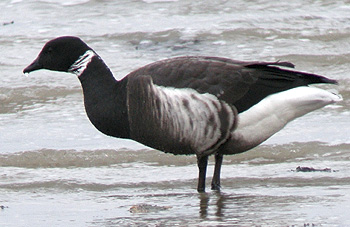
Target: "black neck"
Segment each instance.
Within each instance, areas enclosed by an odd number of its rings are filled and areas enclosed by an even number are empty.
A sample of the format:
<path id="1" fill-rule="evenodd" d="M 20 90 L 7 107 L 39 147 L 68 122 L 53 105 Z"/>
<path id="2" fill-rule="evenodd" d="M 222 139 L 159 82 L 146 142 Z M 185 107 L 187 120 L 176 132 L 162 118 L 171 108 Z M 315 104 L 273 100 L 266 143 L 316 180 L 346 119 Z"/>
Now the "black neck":
<path id="1" fill-rule="evenodd" d="M 88 66 L 79 77 L 83 89 L 85 109 L 90 120 L 95 127 L 101 132 L 110 136 L 125 138 L 129 138 L 129 129 L 126 100 L 126 80 L 118 81 L 114 78 L 111 72 L 102 60 L 96 56 L 91 61 Z"/>

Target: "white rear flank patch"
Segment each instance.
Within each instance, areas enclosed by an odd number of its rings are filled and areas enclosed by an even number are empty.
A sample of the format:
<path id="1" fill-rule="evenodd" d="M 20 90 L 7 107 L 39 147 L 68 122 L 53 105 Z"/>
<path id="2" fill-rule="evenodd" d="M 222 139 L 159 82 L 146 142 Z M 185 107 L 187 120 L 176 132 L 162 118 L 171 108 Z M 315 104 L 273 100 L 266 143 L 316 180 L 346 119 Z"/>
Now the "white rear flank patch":
<path id="1" fill-rule="evenodd" d="M 91 61 L 94 56 L 97 56 L 94 51 L 90 50 L 88 50 L 81 56 L 80 56 L 78 60 L 72 64 L 68 70 L 68 72 L 71 72 L 77 75 L 78 77 L 81 76 L 81 75 L 87 67 L 88 65 Z"/>
<path id="2" fill-rule="evenodd" d="M 289 122 L 308 113 L 321 108 L 325 106 L 342 100 L 341 96 L 335 94 L 315 87 L 308 87 L 304 86 L 295 88 L 274 94 L 267 97 L 246 111 L 239 114 L 239 118 L 237 128 L 231 135 L 233 147 L 236 139 L 236 145 L 241 144 L 246 147 L 242 149 L 249 149 L 258 145 L 283 128 Z M 241 149 L 238 147 L 235 147 L 236 151 Z"/>

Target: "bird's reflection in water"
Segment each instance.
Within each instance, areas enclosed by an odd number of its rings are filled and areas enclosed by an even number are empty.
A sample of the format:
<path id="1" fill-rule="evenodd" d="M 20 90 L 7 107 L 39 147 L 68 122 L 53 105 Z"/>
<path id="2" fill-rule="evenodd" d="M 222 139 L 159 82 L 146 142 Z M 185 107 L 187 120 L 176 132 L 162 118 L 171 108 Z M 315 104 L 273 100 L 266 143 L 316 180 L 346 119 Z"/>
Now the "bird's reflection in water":
<path id="1" fill-rule="evenodd" d="M 199 209 L 200 207 L 199 211 L 200 217 L 204 219 L 208 217 L 208 210 L 211 208 L 208 206 L 213 206 L 215 203 L 215 216 L 220 219 L 221 218 L 225 215 L 223 213 L 225 206 L 225 201 L 227 198 L 227 196 L 221 192 L 214 192 L 212 193 L 199 193 Z M 210 200 L 214 200 L 216 202 L 210 202 Z"/>

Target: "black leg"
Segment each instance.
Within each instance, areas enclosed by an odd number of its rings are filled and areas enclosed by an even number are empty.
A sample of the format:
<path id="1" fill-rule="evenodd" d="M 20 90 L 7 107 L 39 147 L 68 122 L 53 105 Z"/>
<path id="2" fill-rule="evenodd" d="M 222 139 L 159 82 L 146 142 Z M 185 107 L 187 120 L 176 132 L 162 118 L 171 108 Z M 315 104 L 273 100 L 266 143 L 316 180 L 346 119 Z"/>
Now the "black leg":
<path id="1" fill-rule="evenodd" d="M 203 156 L 205 157 L 197 157 L 197 162 L 199 170 L 198 186 L 197 189 L 198 192 L 205 192 L 205 187 L 206 173 L 208 161 L 208 156 Z"/>
<path id="2" fill-rule="evenodd" d="M 213 190 L 220 191 L 220 175 L 223 158 L 223 155 L 217 153 L 215 156 L 215 165 L 214 174 L 212 179 L 211 188 Z"/>

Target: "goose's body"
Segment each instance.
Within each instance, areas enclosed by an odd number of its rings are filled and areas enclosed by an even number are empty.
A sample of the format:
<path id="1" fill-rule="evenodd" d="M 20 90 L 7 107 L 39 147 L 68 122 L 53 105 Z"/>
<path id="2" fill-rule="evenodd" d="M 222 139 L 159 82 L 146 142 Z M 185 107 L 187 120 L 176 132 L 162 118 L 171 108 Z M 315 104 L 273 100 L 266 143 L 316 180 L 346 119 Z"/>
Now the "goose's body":
<path id="1" fill-rule="evenodd" d="M 80 80 L 83 88 L 85 108 L 89 119 L 96 128 L 105 134 L 116 137 L 132 139 L 159 150 L 176 154 L 197 154 L 199 171 L 198 191 L 204 191 L 208 155 L 216 154 L 216 163 L 211 189 L 220 190 L 220 171 L 223 154 L 234 154 L 246 151 L 260 144 L 285 126 L 288 122 L 307 113 L 340 100 L 338 96 L 322 89 L 308 87 L 309 84 L 320 83 L 337 83 L 334 81 L 318 75 L 282 69 L 278 66 L 293 67 L 292 63 L 282 62 L 244 62 L 214 57 L 181 57 L 158 61 L 135 70 L 119 81 L 115 80 L 111 72 L 99 56 L 78 37 L 60 37 L 47 43 L 35 61 L 24 70 L 25 74 L 40 69 L 47 69 L 75 73 Z"/>

